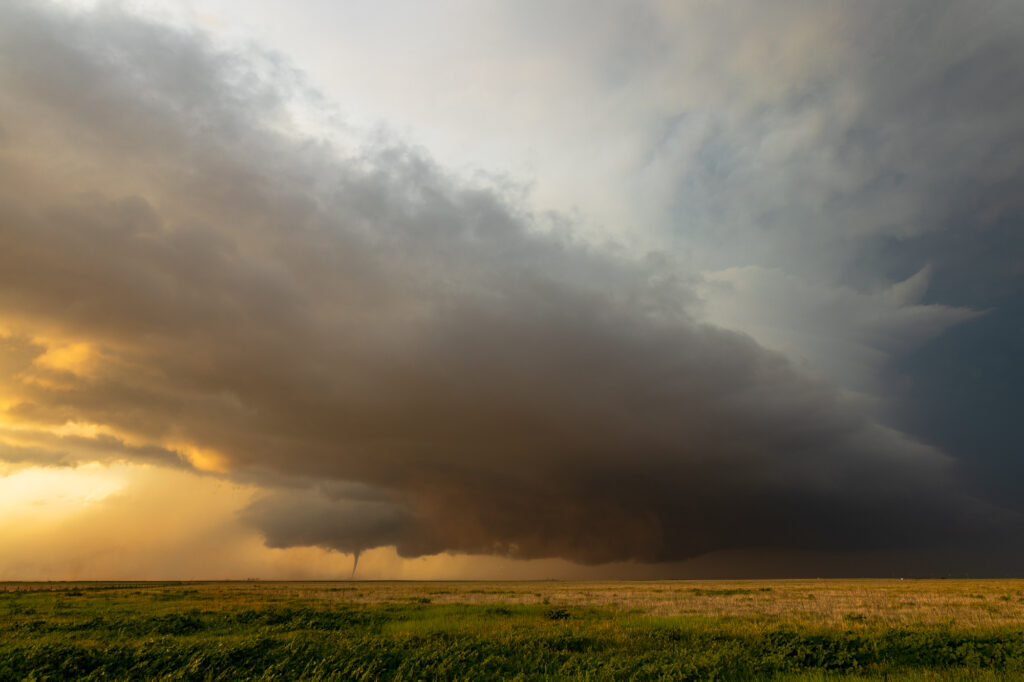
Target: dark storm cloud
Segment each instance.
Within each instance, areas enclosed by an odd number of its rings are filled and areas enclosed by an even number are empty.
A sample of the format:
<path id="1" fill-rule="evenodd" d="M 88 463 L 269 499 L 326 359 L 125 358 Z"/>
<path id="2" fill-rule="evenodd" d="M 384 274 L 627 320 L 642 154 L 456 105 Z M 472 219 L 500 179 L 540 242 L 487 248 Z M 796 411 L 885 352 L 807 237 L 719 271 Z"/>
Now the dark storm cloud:
<path id="1" fill-rule="evenodd" d="M 496 188 L 471 187 L 446 175 L 420 154 L 397 144 L 373 145 L 351 154 L 285 131 L 285 102 L 303 86 L 273 55 L 224 55 L 200 37 L 153 26 L 112 11 L 76 15 L 14 3 L 0 21 L 0 113 L 7 135 L 0 152 L 0 310 L 18 344 L 88 343 L 88 368 L 48 366 L 30 353 L 0 377 L 19 391 L 7 414 L 34 425 L 105 424 L 124 442 L 150 442 L 154 458 L 189 445 L 224 457 L 234 475 L 275 488 L 243 514 L 275 546 L 313 544 L 347 551 L 392 544 L 404 555 L 455 551 L 600 562 L 626 559 L 664 561 L 747 547 L 863 550 L 925 546 L 1017 532 L 1017 521 L 957 490 L 945 455 L 871 421 L 830 386 L 811 380 L 746 336 L 693 321 L 691 280 L 657 261 L 636 263 L 550 230 Z"/>
<path id="2" fill-rule="evenodd" d="M 736 3 L 703 5 L 687 20 L 701 29 L 688 43 L 678 40 L 680 25 L 671 21 L 653 22 L 646 44 L 663 46 L 626 57 L 632 80 L 662 68 L 680 81 L 710 87 L 713 98 L 682 98 L 652 141 L 651 166 L 668 175 L 675 208 L 670 229 L 708 244 L 712 267 L 753 266 L 741 271 L 749 291 L 772 291 L 782 279 L 798 276 L 808 281 L 798 304 L 776 303 L 759 327 L 775 326 L 765 338 L 783 338 L 822 371 L 859 390 L 868 390 L 888 401 L 886 420 L 955 455 L 959 474 L 984 496 L 995 493 L 1019 509 L 1024 462 L 1020 455 L 1021 369 L 1024 363 L 1020 316 L 1024 301 L 1024 78 L 1024 12 L 1018 2 L 876 2 L 752 3 L 741 12 Z M 814 305 L 845 315 L 834 288 L 876 291 L 928 268 L 930 282 L 920 302 L 986 311 L 971 319 L 960 309 L 962 325 L 941 336 L 932 332 L 951 321 L 932 307 L 886 318 L 871 331 L 850 315 L 838 324 L 824 324 Z M 686 47 L 708 36 L 696 53 L 715 56 L 694 66 Z M 735 317 L 757 319 L 764 308 L 748 302 Z M 752 69 L 732 58 L 745 53 L 760 57 Z M 864 331 L 874 332 L 860 348 L 847 342 L 862 340 Z"/>
<path id="3" fill-rule="evenodd" d="M 869 98 L 849 134 L 848 149 L 869 158 L 877 172 L 864 183 L 864 192 L 904 192 L 914 197 L 917 209 L 900 229 L 881 230 L 852 251 L 848 277 L 865 281 L 879 275 L 901 277 L 929 262 L 934 265 L 928 300 L 986 310 L 986 314 L 891 363 L 898 408 L 892 422 L 956 455 L 959 474 L 976 494 L 997 497 L 1020 511 L 1024 470 L 1020 446 L 1021 369 L 1024 365 L 1024 339 L 1019 316 L 1024 307 L 1024 81 L 1024 13 L 1018 3 L 996 2 L 979 8 L 912 3 L 894 13 L 898 23 L 915 26 L 914 41 L 874 36 L 873 59 L 862 72 Z"/>
<path id="4" fill-rule="evenodd" d="M 703 60 L 697 61 L 687 49 L 670 47 L 679 39 L 680 22 L 664 21 L 651 40 L 665 49 L 636 58 L 630 67 L 635 78 L 670 68 L 691 88 L 704 88 L 712 93 L 704 97 L 679 97 L 679 110 L 667 112 L 663 128 L 652 140 L 651 163 L 674 177 L 675 229 L 722 245 L 720 266 L 759 265 L 824 280 L 837 273 L 844 279 L 876 285 L 883 274 L 902 280 L 926 264 L 885 274 L 857 262 L 864 240 L 879 236 L 902 240 L 968 223 L 978 227 L 1021 209 L 1019 185 L 1024 162 L 1024 88 L 1018 75 L 1024 66 L 1024 15 L 1015 1 L 991 2 L 979 7 L 953 2 L 794 2 L 699 6 L 683 17 L 704 29 L 692 37 Z"/>

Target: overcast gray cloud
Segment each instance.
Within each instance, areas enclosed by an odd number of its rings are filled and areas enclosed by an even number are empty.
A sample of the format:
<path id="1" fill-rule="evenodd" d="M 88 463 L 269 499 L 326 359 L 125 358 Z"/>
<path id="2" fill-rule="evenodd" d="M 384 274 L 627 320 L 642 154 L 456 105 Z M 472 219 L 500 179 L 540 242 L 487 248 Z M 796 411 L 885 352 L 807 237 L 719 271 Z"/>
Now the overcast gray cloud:
<path id="1" fill-rule="evenodd" d="M 282 58 L 265 52 L 225 53 L 200 34 L 162 27 L 109 8 L 83 14 L 16 3 L 4 9 L 0 38 L 0 311 L 8 326 L 1 380 L 12 396 L 4 412 L 24 429 L 44 432 L 71 424 L 104 424 L 102 436 L 0 449 L 0 457 L 54 463 L 107 456 L 212 468 L 263 485 L 268 492 L 243 514 L 274 546 L 317 545 L 347 552 L 391 544 L 407 557 L 444 551 L 566 558 L 584 563 L 679 560 L 712 551 L 750 548 L 848 550 L 967 546 L 1019 536 L 1018 518 L 960 489 L 950 456 L 884 425 L 824 379 L 812 377 L 744 334 L 702 322 L 707 285 L 666 256 L 637 259 L 592 242 L 526 209 L 506 187 L 474 185 L 444 172 L 426 154 L 394 141 L 369 138 L 359 148 L 339 148 L 291 129 L 288 104 L 308 90 Z M 865 322 L 835 336 L 886 355 L 976 314 L 965 308 L 920 304 L 922 284 L 913 278 L 874 297 L 847 291 L 833 312 Z M 779 291 L 806 312 L 802 289 L 779 275 Z M 869 216 L 884 201 L 866 198 Z M 802 171 L 778 182 L 804 183 Z M 886 338 L 856 338 L 864 328 Z"/>

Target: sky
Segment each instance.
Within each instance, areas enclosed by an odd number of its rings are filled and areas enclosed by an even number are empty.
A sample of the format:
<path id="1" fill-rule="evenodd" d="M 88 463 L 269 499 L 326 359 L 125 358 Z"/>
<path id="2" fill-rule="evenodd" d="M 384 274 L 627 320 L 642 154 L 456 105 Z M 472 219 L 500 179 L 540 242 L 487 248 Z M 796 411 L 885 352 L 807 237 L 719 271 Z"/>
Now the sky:
<path id="1" fill-rule="evenodd" d="M 1021 575 L 1024 562 L 1024 129 L 1024 10 L 1018 2 L 878 1 L 415 2 L 6 0 L 0 3 L 0 579 L 434 579 Z"/>

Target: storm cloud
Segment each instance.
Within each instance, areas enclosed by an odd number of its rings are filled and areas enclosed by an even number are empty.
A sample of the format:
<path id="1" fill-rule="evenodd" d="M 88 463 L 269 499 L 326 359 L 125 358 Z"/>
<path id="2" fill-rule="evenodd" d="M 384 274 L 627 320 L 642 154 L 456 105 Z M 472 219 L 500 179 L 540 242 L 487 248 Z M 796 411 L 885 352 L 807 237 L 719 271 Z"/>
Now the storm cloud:
<path id="1" fill-rule="evenodd" d="M 347 552 L 392 545 L 404 556 L 457 552 L 528 558 L 559 557 L 582 563 L 676 561 L 716 551 L 748 549 L 858 551 L 973 546 L 1020 536 L 1020 519 L 959 485 L 956 458 L 893 428 L 827 376 L 812 374 L 746 334 L 706 322 L 708 280 L 659 253 L 640 258 L 583 238 L 564 217 L 529 211 L 515 187 L 448 174 L 424 152 L 387 135 L 346 133 L 349 145 L 295 128 L 292 109 L 316 96 L 281 56 L 256 50 L 227 52 L 197 32 L 168 28 L 110 8 L 77 13 L 46 6 L 12 3 L 0 23 L 0 294 L 3 413 L 20 426 L 0 429 L 0 458 L 54 464 L 120 458 L 195 469 L 259 484 L 266 492 L 241 515 L 275 547 L 313 545 Z M 869 320 L 841 337 L 889 356 L 981 311 L 922 301 L 924 272 L 876 298 L 843 295 L 839 317 Z M 778 275 L 776 292 L 804 312 L 806 290 Z M 803 222 L 771 247 L 811 240 Z M 742 223 L 723 206 L 712 212 L 725 228 Z M 832 216 L 852 222 L 855 209 L 844 207 Z M 900 103 L 878 88 L 880 101 Z"/>

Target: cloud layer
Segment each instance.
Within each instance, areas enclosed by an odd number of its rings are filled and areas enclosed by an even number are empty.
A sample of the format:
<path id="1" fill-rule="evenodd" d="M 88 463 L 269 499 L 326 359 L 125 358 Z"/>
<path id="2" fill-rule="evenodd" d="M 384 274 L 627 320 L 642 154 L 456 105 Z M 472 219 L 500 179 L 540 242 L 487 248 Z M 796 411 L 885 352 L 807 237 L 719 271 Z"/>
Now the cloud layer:
<path id="1" fill-rule="evenodd" d="M 656 255 L 641 261 L 585 241 L 558 221 L 528 212 L 507 187 L 476 185 L 445 173 L 423 153 L 394 141 L 367 138 L 359 148 L 341 148 L 293 130 L 288 106 L 307 91 L 300 78 L 273 53 L 223 53 L 202 35 L 162 27 L 110 9 L 78 14 L 14 3 L 0 22 L 0 302 L 3 321 L 1 457 L 10 461 L 57 463 L 123 458 L 199 469 L 262 485 L 266 492 L 242 514 L 275 547 L 314 545 L 349 552 L 393 544 L 403 556 L 458 552 L 589 562 L 680 560 L 713 551 L 752 548 L 838 550 L 968 546 L 1017 533 L 1018 520 L 959 490 L 950 457 L 876 421 L 829 383 L 810 377 L 748 336 L 699 321 L 699 280 Z M 911 306 L 937 329 L 971 316 L 967 310 Z M 893 310 L 917 304 L 911 280 L 885 295 Z M 867 304 L 851 293 L 843 303 L 855 311 Z"/>

